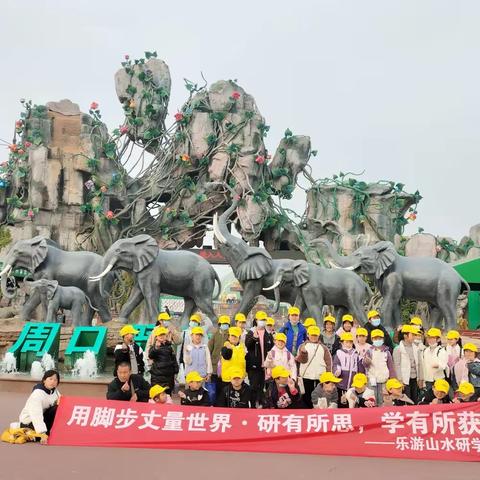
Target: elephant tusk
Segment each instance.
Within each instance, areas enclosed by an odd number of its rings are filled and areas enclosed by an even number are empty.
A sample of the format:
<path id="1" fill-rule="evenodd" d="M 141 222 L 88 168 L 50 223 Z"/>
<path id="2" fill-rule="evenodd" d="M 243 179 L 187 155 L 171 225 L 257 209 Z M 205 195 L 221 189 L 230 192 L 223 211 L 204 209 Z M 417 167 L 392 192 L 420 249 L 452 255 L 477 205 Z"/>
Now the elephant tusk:
<path id="1" fill-rule="evenodd" d="M 6 274 L 8 275 L 10 272 L 12 268 L 13 267 L 9 264 L 7 264 L 5 268 L 0 272 L 0 277 Z"/>
<path id="2" fill-rule="evenodd" d="M 113 269 L 114 265 L 114 263 L 110 263 L 102 273 L 98 275 L 93 277 L 89 277 L 89 281 L 95 282 L 98 281 L 106 275 Z"/>
<path id="3" fill-rule="evenodd" d="M 218 227 L 218 217 L 217 213 L 215 213 L 213 219 L 213 231 L 215 236 L 220 243 L 224 244 L 228 243 L 227 242 L 225 238 L 221 233 Z"/>
<path id="4" fill-rule="evenodd" d="M 356 269 L 360 266 L 360 264 L 356 264 L 352 266 L 346 267 L 342 267 L 330 260 L 329 262 L 332 267 L 336 269 L 339 269 L 352 271 Z"/>
<path id="5" fill-rule="evenodd" d="M 262 290 L 269 291 L 267 290 L 272 290 L 276 288 L 280 285 L 281 281 L 279 280 L 277 280 L 274 284 L 269 287 L 262 288 L 264 289 Z"/>

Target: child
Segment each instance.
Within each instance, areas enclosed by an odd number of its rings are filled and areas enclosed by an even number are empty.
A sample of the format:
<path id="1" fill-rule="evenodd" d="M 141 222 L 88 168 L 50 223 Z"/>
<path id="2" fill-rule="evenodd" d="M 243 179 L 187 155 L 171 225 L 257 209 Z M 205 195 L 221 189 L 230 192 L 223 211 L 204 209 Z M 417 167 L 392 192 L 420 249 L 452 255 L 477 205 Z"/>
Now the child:
<path id="1" fill-rule="evenodd" d="M 477 400 L 480 396 L 480 359 L 476 358 L 478 350 L 477 346 L 472 343 L 466 343 L 463 347 L 463 356 L 456 364 L 454 368 L 455 377 L 457 384 L 464 382 L 469 382 L 473 384 L 475 391 L 473 401 Z"/>
<path id="2" fill-rule="evenodd" d="M 197 326 L 192 328 L 191 333 L 191 343 L 186 346 L 184 354 L 185 370 L 185 375 L 192 371 L 197 371 L 208 383 L 211 379 L 212 371 L 212 365 L 210 352 L 203 339 L 204 337 L 204 332 L 202 328 Z"/>
<path id="3" fill-rule="evenodd" d="M 208 347 L 211 355 L 212 366 L 213 370 L 212 378 L 212 382 L 216 384 L 217 393 L 220 393 L 221 389 L 221 376 L 220 372 L 221 358 L 221 351 L 225 343 L 228 339 L 228 331 L 230 327 L 230 317 L 226 315 L 221 315 L 218 319 L 218 328 L 214 332 L 208 343 Z"/>
<path id="4" fill-rule="evenodd" d="M 240 312 L 236 314 L 234 318 L 235 322 L 235 326 L 241 329 L 240 342 L 241 343 L 245 343 L 245 340 L 247 332 L 246 328 L 247 322 L 246 316 L 242 313 Z"/>
<path id="5" fill-rule="evenodd" d="M 126 325 L 120 329 L 119 335 L 123 338 L 123 342 L 116 345 L 114 352 L 115 362 L 115 370 L 114 374 L 116 377 L 116 367 L 121 363 L 126 362 L 130 364 L 132 373 L 135 374 L 139 374 L 143 375 L 145 368 L 142 349 L 134 340 L 134 336 L 140 332 L 131 325 Z"/>
<path id="6" fill-rule="evenodd" d="M 455 381 L 454 368 L 456 363 L 460 360 L 462 351 L 461 346 L 461 341 L 459 332 L 455 330 L 449 330 L 446 336 L 447 340 L 446 350 L 447 354 L 447 363 L 449 371 L 449 379 L 451 384 L 454 389 L 457 385 Z"/>
<path id="7" fill-rule="evenodd" d="M 346 314 L 342 316 L 342 327 L 339 328 L 336 333 L 340 336 L 340 338 L 343 333 L 351 333 L 354 337 L 356 333 L 356 327 L 354 327 L 354 321 L 353 316 L 349 314 Z"/>
<path id="8" fill-rule="evenodd" d="M 342 380 L 336 377 L 330 372 L 325 372 L 321 374 L 319 379 L 320 383 L 313 391 L 311 396 L 311 400 L 314 409 L 338 408 L 338 397 L 337 384 Z"/>
<path id="9" fill-rule="evenodd" d="M 255 406 L 252 402 L 252 393 L 249 385 L 244 383 L 244 373 L 238 368 L 232 368 L 230 373 L 231 377 L 231 381 L 223 390 L 219 396 L 217 402 L 217 407 L 238 408 L 255 408 Z"/>
<path id="10" fill-rule="evenodd" d="M 181 400 L 181 405 L 196 406 L 210 406 L 210 402 L 209 395 L 208 391 L 202 385 L 204 380 L 199 373 L 195 371 L 192 371 L 186 375 L 186 383 L 187 387 L 184 391 L 179 391 L 179 396 Z"/>
<path id="11" fill-rule="evenodd" d="M 449 383 L 444 379 L 436 379 L 431 388 L 427 389 L 423 396 L 419 402 L 420 405 L 437 404 L 447 404 L 452 402 L 448 395 L 450 388 Z"/>
<path id="12" fill-rule="evenodd" d="M 473 401 L 472 398 L 475 393 L 474 385 L 469 382 L 463 382 L 457 387 L 456 394 L 453 400 L 453 403 L 463 403 Z"/>
<path id="13" fill-rule="evenodd" d="M 267 355 L 265 360 L 266 374 L 267 379 L 272 377 L 272 369 L 278 366 L 282 366 L 291 373 L 291 378 L 295 381 L 297 377 L 297 368 L 294 357 L 286 347 L 287 337 L 284 333 L 277 333 L 274 338 L 274 346 Z"/>
<path id="14" fill-rule="evenodd" d="M 398 379 L 394 378 L 389 378 L 386 382 L 385 386 L 387 394 L 384 399 L 383 404 L 390 406 L 401 406 L 414 405 L 414 403 L 403 391 L 404 386 Z"/>
<path id="15" fill-rule="evenodd" d="M 197 327 L 200 327 L 201 321 L 201 316 L 199 313 L 195 313 L 190 316 L 189 323 L 189 327 L 182 332 L 182 344 L 177 349 L 177 357 L 179 365 L 185 365 L 184 357 L 186 349 L 192 342 L 192 330 Z M 207 339 L 202 335 L 202 342 L 207 344 Z"/>
<path id="16" fill-rule="evenodd" d="M 266 324 L 265 328 L 266 332 L 272 335 L 275 335 L 275 320 L 271 317 L 267 317 L 266 322 Z"/>
<path id="17" fill-rule="evenodd" d="M 149 395 L 150 398 L 149 403 L 160 404 L 173 404 L 171 396 L 166 393 L 167 387 L 163 387 L 159 385 L 155 385 L 149 389 Z"/>
<path id="18" fill-rule="evenodd" d="M 351 332 L 347 332 L 342 334 L 340 338 L 342 347 L 334 355 L 332 373 L 342 379 L 338 386 L 341 395 L 349 389 L 351 385 L 352 379 L 356 373 L 363 369 L 358 353 L 353 349 L 353 336 Z"/>
<path id="19" fill-rule="evenodd" d="M 334 329 L 336 321 L 332 315 L 325 316 L 323 321 L 324 327 L 323 331 L 320 337 L 320 341 L 329 349 L 330 353 L 333 357 L 337 351 L 337 350 L 341 348 L 340 337 L 335 333 Z"/>
<path id="20" fill-rule="evenodd" d="M 395 369 L 394 369 L 392 356 L 388 347 L 384 343 L 384 333 L 381 329 L 376 329 L 371 332 L 372 343 L 373 345 L 371 349 L 367 351 L 365 356 L 363 359 L 363 364 L 366 370 L 366 371 L 370 387 L 374 390 L 377 407 L 383 405 L 383 390 L 385 382 L 390 378 L 395 377 Z M 357 336 L 359 330 L 357 330 Z"/>
<path id="21" fill-rule="evenodd" d="M 148 357 L 153 361 L 150 372 L 151 374 L 151 384 L 156 385 L 167 386 L 169 394 L 173 393 L 175 381 L 175 376 L 179 370 L 179 366 L 171 342 L 167 340 L 168 330 L 164 327 L 156 327 L 154 330 L 154 343 L 150 349 Z"/>
<path id="22" fill-rule="evenodd" d="M 430 389 L 435 381 L 440 378 L 446 379 L 447 375 L 448 359 L 447 352 L 440 342 L 440 337 L 443 335 L 439 328 L 431 328 L 427 332 L 426 336 L 427 340 L 427 347 L 423 352 L 423 377 L 425 381 L 425 386 Z"/>
<path id="23" fill-rule="evenodd" d="M 307 330 L 307 335 L 308 333 L 308 328 L 312 326 L 317 326 L 317 324 L 315 319 L 311 317 L 307 317 L 303 323 L 303 325 Z"/>
<path id="24" fill-rule="evenodd" d="M 231 374 L 230 370 L 234 369 L 240 369 L 244 377 L 246 373 L 246 357 L 247 351 L 245 345 L 239 341 L 242 333 L 241 328 L 237 327 L 230 327 L 228 331 L 229 334 L 228 339 L 221 351 L 221 375 L 222 383 L 221 387 L 222 389 L 230 383 L 231 379 Z"/>
<path id="25" fill-rule="evenodd" d="M 367 342 L 368 335 L 368 331 L 363 327 L 359 327 L 356 331 L 356 337 L 355 348 L 358 353 L 361 361 L 364 358 L 366 353 L 370 350 L 372 346 Z"/>
<path id="26" fill-rule="evenodd" d="M 301 408 L 300 393 L 293 378 L 290 376 L 290 372 L 282 366 L 279 365 L 273 368 L 271 372 L 272 380 L 269 381 L 265 397 L 265 408 L 283 409 L 290 408 Z"/>
<path id="27" fill-rule="evenodd" d="M 344 404 L 348 402 L 348 408 L 361 408 L 365 407 L 369 408 L 375 406 L 375 396 L 374 391 L 367 387 L 368 380 L 365 374 L 361 373 L 357 373 L 353 378 L 352 385 L 342 397 L 340 401 Z"/>

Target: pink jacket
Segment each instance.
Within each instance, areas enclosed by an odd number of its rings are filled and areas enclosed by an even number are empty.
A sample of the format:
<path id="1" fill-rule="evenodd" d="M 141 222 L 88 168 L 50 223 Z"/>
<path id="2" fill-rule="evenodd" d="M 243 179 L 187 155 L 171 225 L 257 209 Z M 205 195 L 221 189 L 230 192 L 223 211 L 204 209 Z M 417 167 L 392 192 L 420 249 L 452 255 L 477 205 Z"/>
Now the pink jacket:
<path id="1" fill-rule="evenodd" d="M 280 350 L 277 346 L 274 346 L 268 353 L 266 358 L 264 364 L 267 369 L 266 375 L 269 379 L 271 376 L 271 369 L 277 366 L 282 366 L 290 371 L 291 377 L 292 379 L 296 380 L 297 376 L 297 366 L 293 354 L 285 348 Z"/>

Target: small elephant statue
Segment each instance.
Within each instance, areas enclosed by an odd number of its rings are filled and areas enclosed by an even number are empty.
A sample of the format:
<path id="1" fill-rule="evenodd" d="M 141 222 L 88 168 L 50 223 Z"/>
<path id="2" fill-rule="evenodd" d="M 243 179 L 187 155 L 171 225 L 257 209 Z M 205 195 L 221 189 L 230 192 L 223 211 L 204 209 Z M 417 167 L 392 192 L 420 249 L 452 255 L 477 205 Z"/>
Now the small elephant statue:
<path id="1" fill-rule="evenodd" d="M 55 322 L 57 311 L 61 308 L 71 311 L 73 327 L 80 325 L 85 326 L 89 324 L 90 314 L 90 309 L 98 311 L 91 303 L 90 299 L 82 290 L 77 287 L 69 286 L 62 286 L 55 280 L 40 279 L 40 280 L 26 282 L 28 287 L 33 291 L 37 289 L 41 297 L 46 300 L 47 306 L 47 311 L 46 322 Z"/>

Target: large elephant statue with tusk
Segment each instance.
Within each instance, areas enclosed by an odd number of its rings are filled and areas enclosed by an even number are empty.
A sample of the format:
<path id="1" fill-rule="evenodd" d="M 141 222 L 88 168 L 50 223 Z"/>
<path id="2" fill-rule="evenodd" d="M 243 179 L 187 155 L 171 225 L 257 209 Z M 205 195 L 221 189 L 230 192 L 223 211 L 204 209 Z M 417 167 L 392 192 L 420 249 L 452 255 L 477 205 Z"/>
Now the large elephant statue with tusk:
<path id="1" fill-rule="evenodd" d="M 328 240 L 319 240 L 318 243 L 322 243 L 327 246 L 331 258 L 330 263 L 333 267 L 350 270 L 373 277 L 375 283 L 383 297 L 382 312 L 383 321 L 386 326 L 395 327 L 401 324 L 400 301 L 404 298 L 428 303 L 431 309 L 431 324 L 440 326 L 442 316 L 448 329 L 457 329 L 456 313 L 456 301 L 462 290 L 463 283 L 468 291 L 470 287 L 460 276 L 453 267 L 440 259 L 429 257 L 407 257 L 399 255 L 391 242 L 382 241 L 370 246 L 362 246 L 347 256 L 340 256 Z"/>
<path id="2" fill-rule="evenodd" d="M 90 299 L 93 306 L 98 312 L 103 322 L 107 322 L 111 320 L 110 310 L 106 299 L 100 294 L 99 285 L 88 281 L 88 277 L 98 275 L 102 270 L 103 257 L 95 253 L 83 251 L 73 252 L 62 250 L 57 243 L 42 236 L 38 236 L 31 239 L 17 241 L 10 249 L 4 261 L 5 266 L 0 273 L 2 294 L 10 298 L 15 294 L 6 288 L 9 274 L 14 268 L 21 268 L 26 269 L 34 280 L 44 279 L 56 281 L 61 285 L 68 287 L 78 287 Z M 41 302 L 41 296 L 39 290 L 35 289 L 23 307 L 21 316 L 22 320 L 30 320 L 34 310 Z M 105 277 L 104 288 L 105 292 L 109 293 L 113 285 L 114 277 L 113 273 Z M 90 306 L 87 318 L 90 324 L 95 312 Z"/>
<path id="3" fill-rule="evenodd" d="M 212 326 L 211 321 L 216 317 L 213 308 L 213 295 L 216 281 L 218 285 L 217 296 L 221 290 L 221 285 L 219 277 L 207 260 L 192 252 L 177 250 L 161 250 L 153 237 L 143 234 L 131 238 L 121 239 L 112 244 L 103 257 L 103 265 L 100 274 L 90 277 L 90 283 L 94 285 L 100 285 L 100 290 L 104 291 L 103 284 L 107 275 L 113 270 L 121 269 L 134 273 L 135 283 L 129 298 L 120 312 L 120 321 L 127 322 L 130 315 L 137 306 L 145 299 L 148 316 L 151 322 L 155 321 L 159 312 L 159 301 L 161 293 L 169 294 L 185 298 L 185 305 L 182 320 L 182 325 L 186 324 L 191 313 L 198 308 L 211 320 L 205 324 L 208 331 Z"/>

